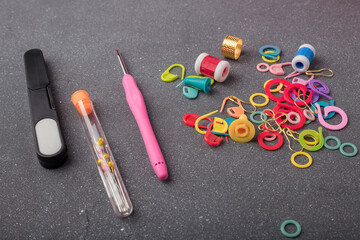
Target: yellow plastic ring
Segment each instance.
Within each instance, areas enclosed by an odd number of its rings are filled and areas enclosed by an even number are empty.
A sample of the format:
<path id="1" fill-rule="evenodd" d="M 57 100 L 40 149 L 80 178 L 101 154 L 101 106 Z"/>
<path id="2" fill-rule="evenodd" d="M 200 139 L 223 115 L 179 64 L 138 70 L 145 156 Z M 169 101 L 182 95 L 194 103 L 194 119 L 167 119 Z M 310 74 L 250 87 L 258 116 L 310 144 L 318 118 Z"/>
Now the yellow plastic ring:
<path id="1" fill-rule="evenodd" d="M 295 152 L 291 157 L 291 161 L 293 165 L 299 168 L 307 168 L 312 165 L 312 159 L 311 155 L 305 152 Z M 308 163 L 307 163 L 303 165 L 299 164 L 295 162 L 295 157 L 299 155 L 303 155 L 307 157 L 308 159 Z"/>
<path id="2" fill-rule="evenodd" d="M 282 83 L 278 83 L 280 84 L 276 87 L 278 88 L 272 89 L 270 89 L 270 92 L 278 92 L 283 88 L 283 84 Z M 264 90 L 266 86 L 269 81 L 273 80 L 274 79 L 271 79 L 267 80 L 264 84 Z"/>
<path id="3" fill-rule="evenodd" d="M 269 103 L 269 99 L 268 96 L 262 93 L 254 93 L 254 94 L 250 96 L 249 101 L 250 101 L 252 105 L 259 107 L 261 107 L 265 106 Z M 263 103 L 255 103 L 253 99 L 254 98 L 257 96 L 261 96 L 265 98 L 265 102 Z"/>
<path id="4" fill-rule="evenodd" d="M 304 143 L 310 146 L 314 146 L 318 144 L 320 141 L 319 139 L 320 137 L 318 133 L 318 138 L 313 137 L 310 135 L 305 135 L 303 139 Z M 314 140 L 315 141 L 308 141 L 304 138 L 308 136 Z"/>
<path id="5" fill-rule="evenodd" d="M 267 58 L 264 56 L 262 56 L 263 61 L 267 62 L 268 63 L 274 63 L 280 60 L 280 55 L 277 55 L 277 59 L 275 60 L 271 60 Z M 265 54 L 274 52 L 276 51 L 266 51 L 264 52 Z"/>

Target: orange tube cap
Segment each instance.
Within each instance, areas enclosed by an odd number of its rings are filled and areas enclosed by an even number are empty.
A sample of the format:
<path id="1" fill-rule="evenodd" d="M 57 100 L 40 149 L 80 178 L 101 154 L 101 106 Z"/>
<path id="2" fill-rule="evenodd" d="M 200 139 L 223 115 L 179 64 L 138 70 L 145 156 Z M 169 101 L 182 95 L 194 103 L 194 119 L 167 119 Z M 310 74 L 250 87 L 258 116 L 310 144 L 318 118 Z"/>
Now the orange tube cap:
<path id="1" fill-rule="evenodd" d="M 78 90 L 72 94 L 71 99 L 72 102 L 76 108 L 79 114 L 82 115 L 82 112 L 80 107 L 79 106 L 79 101 L 83 101 L 82 102 L 85 108 L 87 115 L 88 115 L 93 111 L 91 101 L 89 97 L 89 93 L 84 90 Z"/>

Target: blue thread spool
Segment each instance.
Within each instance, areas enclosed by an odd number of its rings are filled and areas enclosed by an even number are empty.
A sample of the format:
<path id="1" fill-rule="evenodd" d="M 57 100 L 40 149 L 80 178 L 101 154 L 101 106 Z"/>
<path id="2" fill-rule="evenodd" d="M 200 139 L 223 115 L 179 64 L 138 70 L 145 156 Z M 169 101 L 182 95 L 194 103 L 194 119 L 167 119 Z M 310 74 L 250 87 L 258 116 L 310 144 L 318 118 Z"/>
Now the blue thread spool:
<path id="1" fill-rule="evenodd" d="M 315 55 L 315 49 L 312 45 L 308 44 L 302 44 L 299 48 L 297 53 L 295 57 L 293 58 L 292 62 L 292 66 L 295 71 L 303 73 L 304 72 L 308 70 L 311 62 L 313 58 Z"/>

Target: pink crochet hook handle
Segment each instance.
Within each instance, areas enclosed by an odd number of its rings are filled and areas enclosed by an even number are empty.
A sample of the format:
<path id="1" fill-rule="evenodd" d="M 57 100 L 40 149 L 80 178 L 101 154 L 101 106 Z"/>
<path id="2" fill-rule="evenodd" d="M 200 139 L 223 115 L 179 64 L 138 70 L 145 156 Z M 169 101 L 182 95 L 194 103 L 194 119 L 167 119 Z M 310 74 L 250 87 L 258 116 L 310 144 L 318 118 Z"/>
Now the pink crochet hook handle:
<path id="1" fill-rule="evenodd" d="M 143 96 L 138 88 L 135 80 L 127 71 L 120 53 L 117 50 L 119 59 L 125 75 L 123 77 L 122 82 L 126 95 L 126 99 L 131 110 L 134 116 L 141 133 L 149 158 L 149 159 L 156 174 L 160 180 L 166 180 L 168 177 L 168 173 L 166 164 L 164 158 L 153 130 L 149 119 L 145 103 Z"/>

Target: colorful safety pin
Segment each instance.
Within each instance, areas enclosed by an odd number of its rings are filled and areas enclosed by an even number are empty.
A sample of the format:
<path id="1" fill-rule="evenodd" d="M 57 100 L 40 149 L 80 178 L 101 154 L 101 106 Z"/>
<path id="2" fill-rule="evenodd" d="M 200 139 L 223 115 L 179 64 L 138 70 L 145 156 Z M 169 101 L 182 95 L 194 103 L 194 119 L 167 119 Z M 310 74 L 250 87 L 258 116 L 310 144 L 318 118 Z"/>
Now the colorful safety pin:
<path id="1" fill-rule="evenodd" d="M 327 77 L 331 77 L 334 76 L 334 72 L 331 69 L 327 68 L 321 68 L 323 69 L 315 70 L 309 70 L 305 71 L 305 74 L 308 75 L 315 75 Z M 326 74 L 320 73 L 324 71 L 329 71 L 330 73 L 331 74 Z"/>
<path id="2" fill-rule="evenodd" d="M 271 65 L 269 68 L 270 73 L 274 74 L 275 75 L 285 75 L 285 72 L 284 72 L 282 67 L 285 66 L 291 65 L 291 62 L 286 62 L 284 63 L 280 63 Z"/>
<path id="3" fill-rule="evenodd" d="M 234 96 L 230 96 L 229 99 L 231 101 L 235 103 L 237 103 L 237 101 L 239 101 L 244 104 L 249 105 L 250 105 L 255 109 L 251 111 L 245 109 L 241 104 L 242 109 L 243 107 L 244 112 L 251 113 L 255 112 L 256 110 L 256 105 L 255 105 L 251 102 L 246 102 Z"/>
<path id="4" fill-rule="evenodd" d="M 242 107 L 241 100 L 233 96 L 229 96 L 224 99 L 221 107 L 220 112 L 222 112 L 227 101 L 229 100 L 239 105 L 237 106 L 239 107 L 235 107 L 227 108 L 227 112 L 230 116 L 234 118 L 239 118 L 243 113 L 244 115 L 244 108 Z"/>

